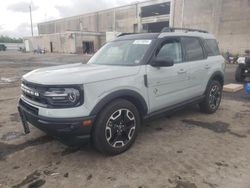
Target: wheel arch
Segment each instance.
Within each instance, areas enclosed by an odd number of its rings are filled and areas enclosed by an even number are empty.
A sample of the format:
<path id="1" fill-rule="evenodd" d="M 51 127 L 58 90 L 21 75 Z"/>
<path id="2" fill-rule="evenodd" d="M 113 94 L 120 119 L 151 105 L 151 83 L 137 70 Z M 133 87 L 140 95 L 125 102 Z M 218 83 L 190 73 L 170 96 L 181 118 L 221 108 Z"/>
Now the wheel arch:
<path id="1" fill-rule="evenodd" d="M 210 78 L 208 83 L 209 83 L 213 80 L 219 81 L 221 84 L 223 88 L 224 82 L 224 74 L 220 71 L 216 71 L 215 74 L 214 72 Z"/>
<path id="2" fill-rule="evenodd" d="M 210 77 L 206 87 L 206 91 L 203 93 L 205 94 L 210 83 L 214 80 L 218 81 L 221 85 L 223 88 L 224 82 L 224 75 L 221 71 L 217 71 L 213 73 Z"/>
<path id="3" fill-rule="evenodd" d="M 140 114 L 140 115 L 144 116 L 146 115 L 148 111 L 148 107 L 146 102 L 142 95 L 135 91 L 126 89 L 124 90 L 114 91 L 106 96 L 100 101 L 97 103 L 91 112 L 90 115 L 98 115 L 103 108 L 107 105 L 114 100 L 119 99 L 125 99 L 129 101 L 134 104 L 137 108 Z"/>

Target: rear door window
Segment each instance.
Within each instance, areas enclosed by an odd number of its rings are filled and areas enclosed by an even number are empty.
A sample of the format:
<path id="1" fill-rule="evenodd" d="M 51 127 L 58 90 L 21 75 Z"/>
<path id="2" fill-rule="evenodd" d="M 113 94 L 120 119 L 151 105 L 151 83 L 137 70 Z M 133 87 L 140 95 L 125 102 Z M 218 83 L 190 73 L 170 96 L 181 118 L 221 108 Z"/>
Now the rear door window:
<path id="1" fill-rule="evenodd" d="M 182 37 L 182 42 L 185 52 L 185 61 L 194 61 L 201 60 L 205 58 L 202 46 L 201 47 L 201 43 L 199 39 L 200 38 L 190 37 Z"/>

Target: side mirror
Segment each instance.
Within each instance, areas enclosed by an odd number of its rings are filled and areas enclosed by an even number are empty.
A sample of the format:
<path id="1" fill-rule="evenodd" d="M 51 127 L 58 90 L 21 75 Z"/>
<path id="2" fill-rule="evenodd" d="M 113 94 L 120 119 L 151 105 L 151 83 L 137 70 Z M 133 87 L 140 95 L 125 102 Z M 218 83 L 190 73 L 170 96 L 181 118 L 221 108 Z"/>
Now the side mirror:
<path id="1" fill-rule="evenodd" d="M 169 67 L 174 65 L 174 60 L 172 58 L 168 57 L 164 58 L 165 59 L 161 58 L 157 58 L 153 61 L 152 66 L 157 67 Z"/>

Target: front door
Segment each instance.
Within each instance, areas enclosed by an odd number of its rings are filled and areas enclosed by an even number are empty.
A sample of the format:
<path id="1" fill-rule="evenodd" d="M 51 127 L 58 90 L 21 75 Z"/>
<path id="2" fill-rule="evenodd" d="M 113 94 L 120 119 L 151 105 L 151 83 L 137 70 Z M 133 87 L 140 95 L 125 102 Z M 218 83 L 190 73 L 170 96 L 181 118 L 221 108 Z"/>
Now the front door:
<path id="1" fill-rule="evenodd" d="M 162 109 L 166 107 L 171 106 L 186 100 L 190 98 L 191 94 L 188 89 L 190 85 L 190 77 L 189 73 L 191 68 L 185 63 L 183 63 L 183 55 L 180 38 L 170 38 L 162 42 L 161 47 L 157 50 L 155 54 L 155 58 L 165 59 L 170 58 L 174 61 L 174 65 L 170 67 L 154 67 L 150 65 L 147 65 L 148 88 L 148 92 L 150 108 L 150 112 L 153 112 Z"/>

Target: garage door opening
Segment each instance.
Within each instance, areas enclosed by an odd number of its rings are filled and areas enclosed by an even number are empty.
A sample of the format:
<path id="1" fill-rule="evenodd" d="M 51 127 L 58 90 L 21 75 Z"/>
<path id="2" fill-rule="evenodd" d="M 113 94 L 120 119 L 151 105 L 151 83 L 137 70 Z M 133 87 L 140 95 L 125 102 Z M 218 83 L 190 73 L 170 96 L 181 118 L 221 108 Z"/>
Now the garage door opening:
<path id="1" fill-rule="evenodd" d="M 143 30 L 149 32 L 161 32 L 161 30 L 165 27 L 169 27 L 169 22 L 167 21 L 163 22 L 161 22 L 151 23 L 143 24 Z"/>
<path id="2" fill-rule="evenodd" d="M 94 52 L 94 43 L 90 41 L 83 41 L 82 44 L 82 49 L 84 54 L 93 54 Z"/>

